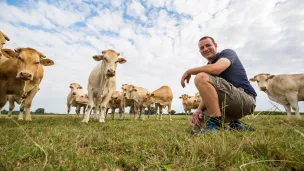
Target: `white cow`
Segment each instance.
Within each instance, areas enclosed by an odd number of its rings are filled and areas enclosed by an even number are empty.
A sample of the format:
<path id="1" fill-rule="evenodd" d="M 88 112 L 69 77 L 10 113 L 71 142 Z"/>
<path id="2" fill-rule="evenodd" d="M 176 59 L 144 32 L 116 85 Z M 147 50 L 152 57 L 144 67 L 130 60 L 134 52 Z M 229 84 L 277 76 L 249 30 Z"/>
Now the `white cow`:
<path id="1" fill-rule="evenodd" d="M 100 114 L 99 122 L 105 123 L 105 111 L 108 103 L 112 95 L 116 90 L 116 71 L 117 63 L 122 64 L 126 62 L 126 59 L 117 57 L 121 54 L 113 50 L 110 49 L 102 51 L 102 55 L 96 55 L 92 58 L 97 61 L 102 61 L 94 68 L 89 77 L 88 82 L 88 93 L 89 99 L 86 113 L 82 122 L 88 123 L 91 111 L 95 108 L 95 112 Z"/>
<path id="2" fill-rule="evenodd" d="M 260 89 L 268 95 L 269 99 L 282 105 L 283 105 L 289 117 L 291 116 L 291 112 L 290 105 L 292 108 L 296 113 L 297 118 L 301 118 L 299 111 L 298 101 L 304 101 L 304 74 L 292 74 L 272 75 L 263 73 L 257 75 L 249 80 L 253 82 L 257 82 Z"/>
<path id="3" fill-rule="evenodd" d="M 178 98 L 182 99 L 182 102 L 184 110 L 186 114 L 186 115 L 192 112 L 190 111 L 193 109 L 197 109 L 199 105 L 201 100 L 202 100 L 201 98 L 197 97 L 197 93 L 196 96 L 192 96 L 185 94 L 182 95 Z"/>
<path id="4" fill-rule="evenodd" d="M 79 114 L 80 114 L 81 107 L 83 107 L 83 113 L 85 113 L 86 106 L 88 101 L 88 96 L 86 92 L 84 90 L 82 86 L 78 83 L 71 83 L 69 87 L 71 89 L 67 97 L 67 112 L 69 115 L 71 107 L 76 107 L 76 113 Z"/>

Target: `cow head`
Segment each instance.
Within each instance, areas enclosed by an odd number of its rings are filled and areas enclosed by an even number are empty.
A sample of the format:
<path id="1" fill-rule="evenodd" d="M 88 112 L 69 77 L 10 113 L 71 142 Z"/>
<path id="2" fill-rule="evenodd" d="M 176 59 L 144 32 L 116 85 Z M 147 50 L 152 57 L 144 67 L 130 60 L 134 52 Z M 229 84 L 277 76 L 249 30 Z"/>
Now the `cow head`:
<path id="1" fill-rule="evenodd" d="M 132 91 L 134 86 L 129 84 L 123 84 L 121 88 L 122 90 L 122 94 L 125 99 L 131 99 L 131 91 Z"/>
<path id="2" fill-rule="evenodd" d="M 117 101 L 121 100 L 121 92 L 117 91 L 114 93 L 113 94 L 111 97 L 111 100 L 114 102 L 119 102 Z"/>
<path id="3" fill-rule="evenodd" d="M 76 83 L 71 83 L 69 87 L 71 90 L 70 92 L 72 96 L 76 96 L 78 94 L 79 90 L 82 90 L 83 88 L 80 84 Z"/>
<path id="4" fill-rule="evenodd" d="M 113 50 L 109 49 L 110 50 L 106 50 L 102 51 L 102 55 L 97 55 L 93 56 L 93 59 L 97 61 L 103 61 L 102 67 L 103 71 L 107 76 L 107 77 L 111 77 L 115 76 L 116 72 L 117 63 L 118 63 L 122 64 L 126 62 L 126 59 L 122 58 L 118 58 L 118 56 L 121 54 Z"/>
<path id="5" fill-rule="evenodd" d="M 147 93 L 143 99 L 143 106 L 146 107 L 152 104 L 153 102 L 154 93 Z"/>
<path id="6" fill-rule="evenodd" d="M 184 94 L 182 95 L 178 98 L 182 99 L 182 103 L 184 104 L 187 104 L 188 100 L 192 97 L 186 94 Z"/>
<path id="7" fill-rule="evenodd" d="M 250 79 L 251 82 L 255 82 L 255 81 L 257 82 L 259 87 L 261 91 L 267 91 L 269 82 L 269 80 L 275 77 L 275 75 L 271 75 L 266 73 L 263 73 L 259 74 Z"/>
<path id="8" fill-rule="evenodd" d="M 0 31 L 0 58 L 2 56 L 2 52 L 1 51 L 7 40 L 8 42 L 10 40 L 8 36 L 7 36 L 3 33 Z"/>
<path id="9" fill-rule="evenodd" d="M 81 94 L 77 96 L 76 95 L 75 101 L 78 103 L 83 104 L 87 104 L 89 99 L 88 100 L 88 95 L 86 94 Z"/>
<path id="10" fill-rule="evenodd" d="M 40 64 L 45 66 L 49 66 L 54 65 L 54 62 L 50 59 L 46 58 L 43 54 L 34 49 L 30 48 L 17 48 L 19 49 L 15 49 L 15 53 L 13 56 L 17 61 L 17 74 L 16 78 L 18 78 L 26 80 L 33 80 L 34 75 L 37 71 Z"/>

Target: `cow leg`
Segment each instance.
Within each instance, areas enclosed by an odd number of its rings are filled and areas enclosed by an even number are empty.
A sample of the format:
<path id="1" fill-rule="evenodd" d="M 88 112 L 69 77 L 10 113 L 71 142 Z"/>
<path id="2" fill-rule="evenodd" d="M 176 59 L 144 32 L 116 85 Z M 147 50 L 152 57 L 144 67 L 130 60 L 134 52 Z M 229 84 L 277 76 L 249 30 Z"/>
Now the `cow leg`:
<path id="1" fill-rule="evenodd" d="M 290 118 L 291 114 L 291 111 L 290 104 L 287 104 L 283 105 L 287 113 L 288 118 Z"/>
<path id="2" fill-rule="evenodd" d="M 290 104 L 292 108 L 295 112 L 296 113 L 296 117 L 299 119 L 301 119 L 300 113 L 299 113 L 298 98 L 297 100 L 298 93 L 291 93 L 287 95 L 286 96 L 286 97 Z"/>
<path id="3" fill-rule="evenodd" d="M 76 107 L 76 113 L 79 117 L 80 111 L 80 106 L 81 108 L 80 104 L 77 104 Z"/>
<path id="4" fill-rule="evenodd" d="M 31 113 L 30 115 L 31 109 L 30 111 L 32 103 L 34 97 L 39 90 L 39 88 L 37 85 L 35 88 L 28 93 L 27 94 L 25 100 L 23 102 L 24 106 L 22 106 L 26 108 L 26 111 L 25 120 L 29 121 L 33 120 L 31 118 Z"/>
<path id="5" fill-rule="evenodd" d="M 159 110 L 158 107 L 159 109 L 159 105 L 157 104 L 155 104 L 155 106 L 156 118 L 158 121 L 159 114 L 158 110 Z"/>
<path id="6" fill-rule="evenodd" d="M 1 111 L 3 107 L 4 107 L 7 102 L 7 96 L 5 92 L 4 87 L 3 88 L 0 84 L 0 111 Z"/>
<path id="7" fill-rule="evenodd" d="M 170 102 L 168 106 L 168 110 L 169 120 L 172 121 L 171 113 L 171 109 L 172 103 Z"/>
<path id="8" fill-rule="evenodd" d="M 67 114 L 71 113 L 70 112 L 71 106 L 68 102 L 67 107 Z"/>
<path id="9" fill-rule="evenodd" d="M 109 109 L 107 106 L 105 113 L 105 118 L 107 118 L 108 113 Z"/>
<path id="10" fill-rule="evenodd" d="M 112 107 L 112 113 L 111 120 L 114 120 L 115 109 L 116 108 Z"/>
<path id="11" fill-rule="evenodd" d="M 104 97 L 103 98 L 99 106 L 100 106 L 100 111 L 99 122 L 104 123 L 105 123 L 105 111 L 108 104 L 113 93 L 112 91 L 109 91 L 107 95 Z M 113 115 L 114 117 L 114 114 Z"/>
<path id="12" fill-rule="evenodd" d="M 9 107 L 8 118 L 11 118 L 12 114 L 13 111 L 15 107 L 15 103 L 14 98 L 9 98 Z"/>
<path id="13" fill-rule="evenodd" d="M 82 121 L 80 122 L 88 123 L 90 115 L 94 107 L 95 107 L 94 112 L 96 115 L 96 110 L 97 110 L 95 106 L 94 105 L 94 100 L 92 91 L 89 91 L 88 93 L 88 97 L 89 101 L 88 101 L 86 114 L 84 116 Z"/>
<path id="14" fill-rule="evenodd" d="M 141 104 L 139 108 L 141 109 L 139 110 L 139 118 L 141 118 L 141 115 L 144 121 L 145 120 L 145 114 L 143 113 L 143 109 L 145 109 L 143 107 Z M 143 116 L 142 116 L 143 115 Z"/>
<path id="15" fill-rule="evenodd" d="M 162 112 L 163 106 L 159 104 L 159 120 L 162 120 Z"/>
<path id="16" fill-rule="evenodd" d="M 119 108 L 119 119 L 122 120 L 123 120 L 123 109 L 121 105 Z"/>

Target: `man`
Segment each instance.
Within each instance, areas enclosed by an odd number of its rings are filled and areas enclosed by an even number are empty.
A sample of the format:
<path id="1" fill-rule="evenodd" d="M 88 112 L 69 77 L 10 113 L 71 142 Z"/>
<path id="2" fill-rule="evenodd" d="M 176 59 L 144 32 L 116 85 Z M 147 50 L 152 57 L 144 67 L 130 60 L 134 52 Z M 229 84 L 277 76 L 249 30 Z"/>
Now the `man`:
<path id="1" fill-rule="evenodd" d="M 254 129 L 239 121 L 240 118 L 253 112 L 255 107 L 255 99 L 257 94 L 249 82 L 244 68 L 236 53 L 230 49 L 226 49 L 217 54 L 217 45 L 212 37 L 206 36 L 200 39 L 198 43 L 201 55 L 209 61 L 207 65 L 187 70 L 183 75 L 181 79 L 181 83 L 182 87 L 185 87 L 185 81 L 189 82 L 191 75 L 195 75 L 195 84 L 203 100 L 205 105 L 201 104 L 199 106 L 193 114 L 192 123 L 192 132 L 198 134 L 208 132 L 216 132 L 222 128 L 225 121 L 228 121 L 231 129 L 238 130 L 250 130 Z M 205 128 L 201 130 L 204 114 L 209 118 Z"/>

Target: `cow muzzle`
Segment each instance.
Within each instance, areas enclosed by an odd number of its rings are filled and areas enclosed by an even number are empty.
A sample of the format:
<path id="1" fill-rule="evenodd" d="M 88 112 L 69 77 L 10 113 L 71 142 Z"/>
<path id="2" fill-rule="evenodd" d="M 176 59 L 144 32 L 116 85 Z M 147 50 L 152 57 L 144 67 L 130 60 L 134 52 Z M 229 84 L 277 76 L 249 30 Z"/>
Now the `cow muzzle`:
<path id="1" fill-rule="evenodd" d="M 261 91 L 266 91 L 268 89 L 264 86 L 260 87 Z"/>
<path id="2" fill-rule="evenodd" d="M 32 74 L 27 72 L 21 72 L 17 75 L 17 79 L 18 78 L 26 80 L 32 80 Z"/>
<path id="3" fill-rule="evenodd" d="M 106 74 L 107 74 L 108 77 L 112 77 L 115 76 L 115 70 L 109 69 L 108 69 Z"/>

